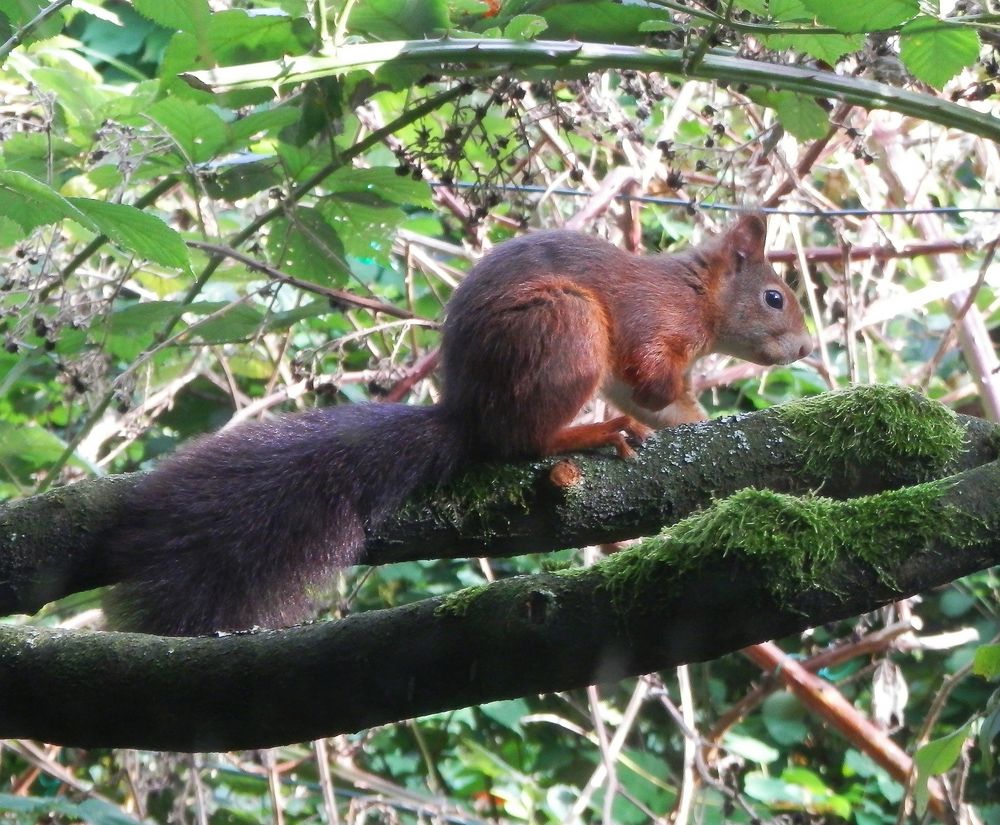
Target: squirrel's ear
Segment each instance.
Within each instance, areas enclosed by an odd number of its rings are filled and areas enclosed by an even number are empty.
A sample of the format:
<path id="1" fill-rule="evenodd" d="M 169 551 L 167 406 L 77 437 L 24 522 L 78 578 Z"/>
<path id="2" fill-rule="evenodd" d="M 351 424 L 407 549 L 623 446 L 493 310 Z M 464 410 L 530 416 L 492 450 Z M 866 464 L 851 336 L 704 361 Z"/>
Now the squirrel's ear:
<path id="1" fill-rule="evenodd" d="M 758 213 L 749 213 L 744 215 L 726 231 L 726 247 L 731 250 L 741 260 L 757 261 L 763 260 L 765 255 L 766 223 L 764 216 Z"/>

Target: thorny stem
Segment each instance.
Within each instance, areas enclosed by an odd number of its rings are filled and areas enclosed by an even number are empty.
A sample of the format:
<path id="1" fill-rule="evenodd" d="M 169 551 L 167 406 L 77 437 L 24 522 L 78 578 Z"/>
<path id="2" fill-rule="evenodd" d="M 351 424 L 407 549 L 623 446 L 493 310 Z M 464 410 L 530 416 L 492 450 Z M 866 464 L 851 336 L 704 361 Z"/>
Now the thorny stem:
<path id="1" fill-rule="evenodd" d="M 43 9 L 33 18 L 20 28 L 5 42 L 0 47 L 0 65 L 9 54 L 26 39 L 28 35 L 61 9 L 71 4 L 72 0 L 57 0 L 50 5 Z"/>

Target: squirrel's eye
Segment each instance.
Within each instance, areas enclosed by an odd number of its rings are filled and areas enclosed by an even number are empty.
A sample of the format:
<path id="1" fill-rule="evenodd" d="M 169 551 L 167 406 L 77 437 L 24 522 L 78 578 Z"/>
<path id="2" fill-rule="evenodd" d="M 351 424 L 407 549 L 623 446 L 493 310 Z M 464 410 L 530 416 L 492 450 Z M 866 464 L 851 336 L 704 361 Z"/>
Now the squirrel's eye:
<path id="1" fill-rule="evenodd" d="M 777 290 L 771 289 L 764 290 L 764 299 L 767 305 L 778 310 L 782 309 L 784 305 L 784 299 L 782 293 Z"/>

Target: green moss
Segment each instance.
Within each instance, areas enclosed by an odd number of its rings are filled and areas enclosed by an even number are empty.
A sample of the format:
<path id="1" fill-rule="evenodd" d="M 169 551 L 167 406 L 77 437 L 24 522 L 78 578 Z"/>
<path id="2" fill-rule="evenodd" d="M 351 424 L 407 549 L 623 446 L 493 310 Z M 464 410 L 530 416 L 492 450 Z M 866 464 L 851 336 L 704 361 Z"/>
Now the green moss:
<path id="1" fill-rule="evenodd" d="M 453 526 L 458 532 L 483 532 L 506 506 L 522 512 L 528 511 L 528 498 L 533 490 L 538 468 L 535 463 L 498 464 L 475 464 L 441 488 L 425 490 L 410 499 L 394 519 L 400 523 L 419 520 L 429 511 L 437 521 Z"/>
<path id="2" fill-rule="evenodd" d="M 884 385 L 866 385 L 821 395 L 784 405 L 773 410 L 792 437 L 804 446 L 803 469 L 810 475 L 821 479 L 839 473 L 851 476 L 867 472 L 887 473 L 905 483 L 927 480 L 939 475 L 955 460 L 962 448 L 965 433 L 952 410 L 909 389 Z"/>
<path id="3" fill-rule="evenodd" d="M 481 595 L 489 586 L 484 584 L 468 587 L 443 597 L 441 603 L 435 608 L 434 615 L 439 617 L 448 616 L 460 617 L 466 615 L 473 601 Z"/>
<path id="4" fill-rule="evenodd" d="M 615 602 L 625 607 L 653 598 L 673 598 L 685 575 L 717 557 L 740 557 L 760 570 L 760 580 L 766 584 L 779 604 L 787 604 L 792 595 L 812 588 L 838 593 L 834 568 L 839 559 L 860 561 L 873 568 L 884 583 L 893 586 L 891 571 L 914 550 L 935 539 L 960 534 L 965 522 L 958 510 L 940 501 L 948 482 L 938 481 L 846 501 L 811 496 L 800 497 L 750 489 L 741 490 L 702 513 L 690 517 L 637 546 L 621 552 L 598 565 Z M 673 571 L 672 588 L 663 568 Z"/>

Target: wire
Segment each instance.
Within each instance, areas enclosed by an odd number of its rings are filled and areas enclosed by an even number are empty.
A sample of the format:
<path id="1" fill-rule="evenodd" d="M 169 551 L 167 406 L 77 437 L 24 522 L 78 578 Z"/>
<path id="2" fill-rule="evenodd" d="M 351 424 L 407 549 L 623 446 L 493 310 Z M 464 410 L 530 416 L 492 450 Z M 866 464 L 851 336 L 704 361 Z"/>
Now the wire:
<path id="1" fill-rule="evenodd" d="M 1000 207 L 967 207 L 957 206 L 873 209 L 853 208 L 829 210 L 815 209 L 787 209 L 772 207 L 755 207 L 744 205 L 703 202 L 643 195 L 617 194 L 615 200 L 645 203 L 668 206 L 733 212 L 754 211 L 769 214 L 805 217 L 860 217 L 888 215 L 901 215 L 982 213 L 999 214 Z M 468 189 L 479 188 L 534 194 L 551 194 L 574 197 L 590 197 L 594 193 L 574 189 L 533 185 L 497 184 L 480 184 L 472 182 L 454 182 L 447 184 L 440 182 L 430 182 L 433 187 Z"/>

